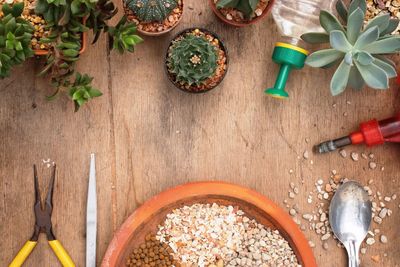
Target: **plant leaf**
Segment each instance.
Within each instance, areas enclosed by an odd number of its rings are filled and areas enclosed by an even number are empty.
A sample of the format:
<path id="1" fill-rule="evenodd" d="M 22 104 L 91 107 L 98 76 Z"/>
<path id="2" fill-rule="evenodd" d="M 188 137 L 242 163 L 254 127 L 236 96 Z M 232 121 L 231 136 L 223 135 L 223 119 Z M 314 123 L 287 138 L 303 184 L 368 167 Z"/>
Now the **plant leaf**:
<path id="1" fill-rule="evenodd" d="M 329 36 L 327 33 L 313 32 L 309 32 L 311 33 L 306 33 L 301 36 L 301 37 L 305 42 L 313 44 L 326 43 L 330 42 L 329 41 Z"/>
<path id="2" fill-rule="evenodd" d="M 376 58 L 373 59 L 375 59 L 373 63 L 379 67 L 387 73 L 388 78 L 392 78 L 397 76 L 397 73 L 395 68 L 390 64 L 380 59 Z"/>
<path id="3" fill-rule="evenodd" d="M 343 2 L 342 0 L 338 0 L 336 3 L 336 8 L 337 12 L 341 18 L 344 22 L 347 22 L 347 18 L 348 14 L 347 8 Z"/>
<path id="4" fill-rule="evenodd" d="M 342 31 L 336 30 L 334 30 L 330 32 L 330 44 L 332 48 L 336 48 L 335 49 L 345 53 L 351 50 L 352 48 L 352 46 L 348 41 L 345 35 Z"/>
<path id="5" fill-rule="evenodd" d="M 364 23 L 364 14 L 363 14 L 361 9 L 357 8 L 353 13 L 351 13 L 348 19 L 347 30 L 347 36 L 348 40 L 351 44 L 355 43 L 359 35 L 361 30 Z"/>
<path id="6" fill-rule="evenodd" d="M 330 85 L 332 95 L 334 96 L 338 95 L 343 92 L 346 88 L 348 81 L 351 66 L 349 65 L 343 60 L 335 72 L 332 78 Z"/>
<path id="7" fill-rule="evenodd" d="M 355 10 L 358 8 L 360 8 L 365 15 L 366 13 L 367 5 L 365 0 L 352 0 L 349 6 L 348 13 L 350 14 Z"/>
<path id="8" fill-rule="evenodd" d="M 361 51 L 356 54 L 356 59 L 360 64 L 364 65 L 368 65 L 372 63 L 375 59 L 370 53 L 363 51 Z"/>
<path id="9" fill-rule="evenodd" d="M 364 49 L 363 50 L 368 52 L 372 54 L 380 54 L 391 53 L 395 52 L 400 49 L 400 36 L 392 36 L 394 37 L 390 37 L 368 44 L 362 48 Z"/>
<path id="10" fill-rule="evenodd" d="M 356 66 L 352 66 L 350 70 L 350 73 L 348 81 L 348 86 L 354 89 L 358 90 L 362 89 L 365 84 L 365 83 L 359 71 Z"/>
<path id="11" fill-rule="evenodd" d="M 329 12 L 325 10 L 321 10 L 319 20 L 320 18 L 320 23 L 327 33 L 329 33 L 334 30 L 336 30 L 344 32 L 344 28 L 335 16 Z"/>
<path id="12" fill-rule="evenodd" d="M 320 50 L 315 52 L 308 56 L 305 63 L 310 66 L 313 67 L 323 67 L 334 62 L 343 57 L 343 53 L 334 49 L 323 49 L 325 50 Z"/>
<path id="13" fill-rule="evenodd" d="M 237 5 L 239 1 L 240 0 L 220 0 L 219 2 L 218 0 L 217 7 L 218 9 L 226 7 L 233 7 L 237 6 Z"/>
<path id="14" fill-rule="evenodd" d="M 365 47 L 370 44 L 374 42 L 378 39 L 379 35 L 379 28 L 376 26 L 373 27 L 363 32 L 359 37 L 354 45 L 354 48 L 364 50 Z"/>
<path id="15" fill-rule="evenodd" d="M 384 36 L 388 34 L 390 34 L 396 30 L 399 24 L 399 20 L 397 19 L 392 19 L 392 17 L 389 21 L 388 27 L 382 32 L 381 32 L 380 36 Z"/>
<path id="16" fill-rule="evenodd" d="M 362 65 L 356 61 L 355 63 L 362 77 L 367 85 L 372 88 L 377 89 L 387 89 L 389 85 L 388 82 L 388 77 L 385 71 L 381 69 L 381 68 L 374 64 L 366 65 Z"/>
<path id="17" fill-rule="evenodd" d="M 375 26 L 376 26 L 379 28 L 379 32 L 381 33 L 385 31 L 388 28 L 389 24 L 390 14 L 386 13 L 386 14 L 376 16 L 368 23 L 364 30 L 367 30 Z"/>

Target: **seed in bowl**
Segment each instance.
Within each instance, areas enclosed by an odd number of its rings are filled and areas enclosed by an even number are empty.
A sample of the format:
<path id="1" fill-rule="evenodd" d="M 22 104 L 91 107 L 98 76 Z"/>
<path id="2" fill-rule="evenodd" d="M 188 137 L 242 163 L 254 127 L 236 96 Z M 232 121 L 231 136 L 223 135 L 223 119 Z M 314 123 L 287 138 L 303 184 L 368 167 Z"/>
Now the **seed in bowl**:
<path id="1" fill-rule="evenodd" d="M 212 266 L 224 266 L 228 267 L 237 266 L 287 266 L 294 267 L 301 266 L 298 261 L 296 256 L 289 244 L 277 230 L 273 230 L 264 226 L 256 221 L 245 216 L 244 212 L 237 207 L 214 204 L 196 204 L 176 209 L 167 215 L 163 224 L 158 227 L 158 231 L 156 237 L 161 243 L 167 244 L 171 247 L 173 256 L 175 260 L 181 263 L 181 266 L 197 266 L 201 267 Z"/>
<path id="2" fill-rule="evenodd" d="M 130 266 L 157 267 L 161 266 L 170 267 L 180 267 L 181 265 L 177 262 L 174 259 L 171 255 L 172 251 L 170 247 L 166 243 L 162 244 L 156 238 L 154 234 L 148 234 L 145 238 L 145 242 L 141 244 L 133 250 L 129 257 L 126 261 L 126 266 Z"/>

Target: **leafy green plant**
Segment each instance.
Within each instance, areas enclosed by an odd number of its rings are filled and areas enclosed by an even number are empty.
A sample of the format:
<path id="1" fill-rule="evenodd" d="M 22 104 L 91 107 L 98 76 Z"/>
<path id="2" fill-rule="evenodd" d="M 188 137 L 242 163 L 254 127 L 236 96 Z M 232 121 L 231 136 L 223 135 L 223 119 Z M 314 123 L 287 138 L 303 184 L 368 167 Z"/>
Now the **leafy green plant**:
<path id="1" fill-rule="evenodd" d="M 217 3 L 217 7 L 218 9 L 225 8 L 234 8 L 242 12 L 247 20 L 253 17 L 255 13 L 256 8 L 260 0 L 219 0 Z"/>
<path id="2" fill-rule="evenodd" d="M 217 67 L 217 61 L 218 57 L 216 49 L 205 37 L 187 33 L 173 42 L 168 51 L 167 65 L 169 72 L 175 75 L 177 81 L 185 84 L 192 85 L 192 84 L 199 85 L 206 80 L 214 75 Z"/>
<path id="3" fill-rule="evenodd" d="M 78 60 L 82 46 L 82 37 L 84 32 L 92 30 L 94 34 L 93 44 L 97 41 L 102 32 L 107 34 L 109 38 L 110 49 L 115 49 L 121 53 L 134 51 L 134 46 L 143 41 L 136 33 L 136 25 L 129 22 L 123 16 L 116 26 L 108 26 L 108 21 L 117 13 L 117 9 L 111 0 L 36 0 L 35 14 L 42 15 L 46 22 L 46 27 L 50 32 L 49 36 L 40 39 L 40 42 L 49 44 L 50 48 L 46 56 L 45 65 L 39 74 L 50 78 L 51 85 L 55 87 L 55 93 L 47 98 L 53 99 L 61 92 L 66 92 L 75 103 L 75 110 L 92 98 L 100 96 L 100 91 L 92 86 L 92 79 L 88 74 L 75 73 L 75 65 Z M 5 15 L 0 21 L 0 78 L 9 75 L 10 69 L 15 65 L 21 63 L 28 57 L 33 55 L 30 45 L 33 30 L 30 24 L 20 17 L 23 9 L 23 2 L 12 6 L 3 5 L 2 10 Z M 71 78 L 75 75 L 75 79 Z"/>
<path id="4" fill-rule="evenodd" d="M 178 4 L 177 0 L 125 0 L 126 5 L 137 17 L 141 22 L 152 22 L 156 21 L 161 22 L 165 20 L 169 14 L 171 14 L 172 10 L 177 7 Z"/>
<path id="5" fill-rule="evenodd" d="M 9 76 L 11 68 L 16 65 L 20 64 L 33 55 L 33 51 L 30 47 L 30 43 L 32 36 L 33 28 L 30 23 L 29 23 L 20 17 L 23 10 L 24 5 L 23 3 L 19 3 L 12 6 L 12 7 L 7 4 L 3 4 L 2 11 L 4 15 L 0 20 L 0 79 Z"/>
<path id="6" fill-rule="evenodd" d="M 332 78 L 330 86 L 332 95 L 337 95 L 341 93 L 349 86 L 355 89 L 360 89 L 366 84 L 370 87 L 376 89 L 385 89 L 389 87 L 388 79 L 397 76 L 394 63 L 383 55 L 394 53 L 400 50 L 400 36 L 390 34 L 397 28 L 399 21 L 396 19 L 391 19 L 389 14 L 381 15 L 376 17 L 370 21 L 364 26 L 364 20 L 366 12 L 366 4 L 365 0 L 353 0 L 347 8 L 341 0 L 335 5 L 340 19 L 326 11 L 321 11 L 320 16 L 320 22 L 325 31 L 324 33 L 308 33 L 303 35 L 302 39 L 310 43 L 325 43 L 329 42 L 331 48 L 317 51 L 311 54 L 306 60 L 306 64 L 313 67 L 330 67 L 340 63 Z"/>

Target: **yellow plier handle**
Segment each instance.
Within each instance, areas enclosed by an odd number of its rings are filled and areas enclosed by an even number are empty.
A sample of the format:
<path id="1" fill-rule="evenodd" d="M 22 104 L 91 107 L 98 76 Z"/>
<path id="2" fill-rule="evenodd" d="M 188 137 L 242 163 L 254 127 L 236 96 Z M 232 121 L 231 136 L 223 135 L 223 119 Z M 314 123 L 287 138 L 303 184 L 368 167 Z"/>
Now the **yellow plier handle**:
<path id="1" fill-rule="evenodd" d="M 48 241 L 49 244 L 52 249 L 63 266 L 64 267 L 75 267 L 75 265 L 71 258 L 60 242 L 57 240 L 51 240 L 53 241 Z"/>
<path id="2" fill-rule="evenodd" d="M 24 263 L 26 259 L 30 254 L 37 244 L 37 242 L 28 240 L 20 250 L 16 256 L 10 264 L 9 267 L 20 267 Z"/>
<path id="3" fill-rule="evenodd" d="M 49 244 L 52 249 L 56 255 L 63 267 L 75 267 L 75 265 L 71 258 L 60 242 L 57 240 L 52 240 L 47 242 L 49 243 Z M 33 250 L 37 244 L 37 242 L 36 241 L 32 241 L 28 240 L 24 245 L 10 264 L 9 267 L 21 267 L 27 258 Z"/>

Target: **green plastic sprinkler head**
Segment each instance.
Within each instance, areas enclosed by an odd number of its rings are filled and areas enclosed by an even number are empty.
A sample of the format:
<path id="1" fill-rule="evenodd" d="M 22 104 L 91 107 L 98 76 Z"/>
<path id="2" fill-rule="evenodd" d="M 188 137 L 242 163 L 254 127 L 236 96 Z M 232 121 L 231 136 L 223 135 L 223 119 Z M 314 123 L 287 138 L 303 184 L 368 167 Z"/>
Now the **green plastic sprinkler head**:
<path id="1" fill-rule="evenodd" d="M 285 90 L 286 83 L 290 72 L 292 68 L 299 69 L 303 68 L 306 58 L 308 55 L 308 51 L 302 48 L 286 43 L 279 42 L 276 43 L 272 57 L 273 61 L 281 65 L 274 87 L 266 90 L 265 91 L 266 94 L 276 98 L 285 99 L 289 97 L 288 93 Z"/>

